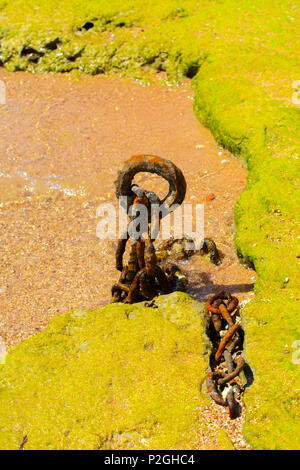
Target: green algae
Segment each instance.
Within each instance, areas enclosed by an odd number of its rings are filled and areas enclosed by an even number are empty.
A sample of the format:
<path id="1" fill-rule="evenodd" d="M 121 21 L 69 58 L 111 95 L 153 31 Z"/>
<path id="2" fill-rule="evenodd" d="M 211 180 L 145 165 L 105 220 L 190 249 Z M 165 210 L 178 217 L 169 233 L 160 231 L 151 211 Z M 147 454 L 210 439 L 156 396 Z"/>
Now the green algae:
<path id="1" fill-rule="evenodd" d="M 295 337 L 299 337 L 299 326 L 295 321 L 295 299 L 292 291 L 285 290 L 279 296 L 277 291 L 264 289 L 263 293 L 243 311 L 246 342 L 246 354 L 247 360 L 252 366 L 255 379 L 245 394 L 245 400 L 247 409 L 246 422 L 244 426 L 244 435 L 255 449 L 300 449 L 299 424 L 299 391 L 300 387 L 299 372 L 299 366 L 293 358 Z"/>
<path id="2" fill-rule="evenodd" d="M 237 253 L 255 267 L 259 277 L 255 287 L 256 299 L 245 310 L 246 353 L 257 378 L 245 398 L 247 408 L 246 435 L 253 448 L 299 448 L 299 427 L 296 423 L 296 395 L 299 390 L 299 365 L 293 364 L 290 354 L 283 354 L 282 347 L 290 350 L 293 342 L 300 339 L 298 316 L 300 300 L 299 274 L 300 260 L 295 257 L 300 253 L 300 168 L 299 164 L 300 134 L 300 107 L 292 101 L 294 80 L 300 80 L 299 49 L 299 35 L 300 17 L 297 1 L 268 0 L 261 2 L 222 0 L 172 0 L 147 2 L 139 0 L 106 0 L 98 1 L 64 0 L 58 4 L 55 0 L 46 2 L 18 0 L 14 2 L 0 1 L 0 62 L 9 70 L 27 70 L 33 72 L 63 72 L 78 70 L 93 74 L 98 73 L 127 75 L 138 80 L 147 80 L 151 71 L 166 71 L 170 82 L 176 83 L 183 77 L 194 78 L 195 112 L 200 121 L 211 129 L 217 141 L 244 161 L 249 169 L 248 186 L 237 202 L 235 210 Z"/>
<path id="3" fill-rule="evenodd" d="M 297 256 L 300 252 L 300 166 L 299 162 L 300 136 L 300 109 L 293 108 L 286 97 L 286 104 L 272 100 L 251 78 L 252 69 L 248 67 L 240 70 L 238 75 L 227 69 L 216 74 L 216 62 L 205 64 L 195 79 L 195 111 L 200 120 L 211 128 L 216 140 L 245 161 L 249 169 L 248 186 L 235 205 L 235 219 L 237 230 L 235 241 L 238 254 L 249 261 L 259 276 L 255 286 L 256 300 L 244 309 L 244 319 L 246 339 L 245 351 L 249 362 L 255 372 L 255 381 L 245 396 L 247 414 L 244 432 L 251 445 L 257 449 L 299 449 L 299 394 L 300 386 L 299 365 L 292 362 L 292 344 L 300 335 L 298 316 L 300 305 L 299 270 L 300 266 Z M 251 58 L 248 50 L 243 58 L 240 54 L 241 63 Z"/>
<path id="4" fill-rule="evenodd" d="M 112 304 L 95 311 L 78 310 L 55 318 L 46 331 L 25 341 L 8 352 L 5 365 L 0 365 L 0 449 L 17 449 L 26 435 L 28 439 L 24 449 L 182 449 L 197 448 L 198 432 L 208 433 L 207 425 L 198 418 L 197 406 L 209 403 L 209 398 L 200 392 L 207 368 L 207 350 L 203 316 L 205 307 L 183 293 L 176 293 L 156 299 L 157 308 L 146 307 L 142 304 L 128 305 Z M 224 430 L 220 429 L 209 434 L 214 448 L 231 448 L 232 444 Z"/>

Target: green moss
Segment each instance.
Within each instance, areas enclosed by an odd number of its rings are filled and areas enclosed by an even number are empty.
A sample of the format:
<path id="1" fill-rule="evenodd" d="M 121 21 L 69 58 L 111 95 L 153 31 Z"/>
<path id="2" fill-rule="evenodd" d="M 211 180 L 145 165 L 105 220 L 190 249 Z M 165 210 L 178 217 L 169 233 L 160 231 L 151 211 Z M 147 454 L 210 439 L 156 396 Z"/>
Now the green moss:
<path id="1" fill-rule="evenodd" d="M 300 261 L 295 256 L 300 253 L 300 193 L 299 189 L 300 107 L 292 101 L 293 82 L 300 79 L 299 54 L 299 38 L 300 16 L 297 2 L 285 0 L 267 0 L 263 2 L 224 0 L 168 0 L 162 1 L 122 0 L 69 0 L 41 2 L 37 0 L 0 3 L 0 60 L 8 70 L 50 71 L 61 72 L 77 69 L 87 73 L 112 73 L 125 74 L 139 80 L 148 80 L 151 70 L 166 70 L 169 81 L 176 82 L 184 76 L 194 77 L 195 111 L 200 121 L 211 129 L 217 141 L 245 161 L 249 170 L 248 188 L 237 202 L 235 214 L 237 228 L 236 245 L 238 253 L 252 262 L 260 277 L 255 287 L 257 298 L 246 311 L 247 345 L 246 351 L 256 372 L 256 384 L 246 396 L 248 415 L 246 429 L 248 440 L 256 448 L 299 448 L 293 409 L 295 401 L 290 396 L 290 379 L 295 384 L 299 376 L 299 367 L 275 354 L 271 361 L 262 361 L 262 357 L 269 357 L 263 344 L 273 341 L 275 350 L 278 336 L 291 348 L 291 342 L 300 339 L 299 329 L 294 324 L 300 297 L 299 279 Z M 261 329 L 251 318 L 268 317 L 273 325 Z M 282 381 L 281 375 L 284 371 L 289 375 L 289 381 Z M 285 330 L 278 316 L 279 307 L 284 320 Z M 86 22 L 92 23 L 93 27 L 86 29 Z"/>
<path id="2" fill-rule="evenodd" d="M 244 311 L 244 323 L 245 327 L 247 360 L 254 366 L 255 380 L 246 393 L 247 417 L 244 432 L 254 448 L 263 449 L 300 449 L 299 422 L 299 391 L 300 387 L 299 366 L 292 357 L 296 350 L 292 347 L 296 337 L 299 338 L 299 325 L 295 319 L 295 298 L 292 290 L 284 289 L 279 296 L 277 291 L 270 288 L 263 291 L 263 295 L 259 295 L 256 301 L 251 303 Z"/>
<path id="3" fill-rule="evenodd" d="M 207 367 L 207 361 L 203 317 L 204 307 L 183 292 L 161 297 L 156 301 L 158 308 L 147 308 L 140 304 L 125 306 L 121 304 L 109 305 L 97 311 L 75 311 L 56 318 L 45 332 L 35 336 L 10 350 L 7 356 L 5 365 L 0 366 L 0 449 L 17 449 L 26 434 L 28 438 L 25 449 L 181 449 L 196 448 L 198 431 L 208 432 L 205 423 L 198 419 L 197 407 L 202 403 L 208 403 L 210 399 L 200 392 Z M 210 434 L 211 444 L 214 448 L 230 448 L 231 443 L 223 430 Z"/>

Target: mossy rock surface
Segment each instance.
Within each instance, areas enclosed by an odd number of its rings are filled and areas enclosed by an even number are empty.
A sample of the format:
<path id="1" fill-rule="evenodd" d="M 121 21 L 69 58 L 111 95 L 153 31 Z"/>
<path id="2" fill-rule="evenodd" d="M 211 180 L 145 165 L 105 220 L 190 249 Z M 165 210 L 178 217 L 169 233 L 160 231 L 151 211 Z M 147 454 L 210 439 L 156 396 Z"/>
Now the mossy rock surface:
<path id="1" fill-rule="evenodd" d="M 204 306 L 183 293 L 176 293 L 157 299 L 158 308 L 145 307 L 141 304 L 130 305 L 112 304 L 95 311 L 74 311 L 54 319 L 46 331 L 27 340 L 9 351 L 5 365 L 0 365 L 0 449 L 18 449 L 23 439 L 27 435 L 26 449 L 182 449 L 197 448 L 199 431 L 208 432 L 204 423 L 199 420 L 197 409 L 201 404 L 210 402 L 207 396 L 201 393 L 201 386 L 207 367 L 206 341 L 203 326 Z M 230 448 L 231 444 L 225 432 L 219 430 L 216 435 L 211 435 L 212 441 L 217 448 Z"/>

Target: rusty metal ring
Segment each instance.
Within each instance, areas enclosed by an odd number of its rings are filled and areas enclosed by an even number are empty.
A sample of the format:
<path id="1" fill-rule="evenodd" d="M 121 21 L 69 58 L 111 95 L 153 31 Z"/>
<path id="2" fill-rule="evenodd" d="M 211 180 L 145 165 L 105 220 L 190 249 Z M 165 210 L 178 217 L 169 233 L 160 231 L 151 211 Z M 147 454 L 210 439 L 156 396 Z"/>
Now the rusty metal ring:
<path id="1" fill-rule="evenodd" d="M 136 155 L 127 160 L 123 168 L 119 171 L 117 179 L 115 182 L 116 190 L 116 195 L 118 199 L 122 196 L 127 196 L 127 211 L 132 205 L 136 196 L 136 195 L 132 190 L 132 182 L 135 175 L 140 172 L 148 172 L 157 174 L 169 182 L 169 192 L 161 201 L 158 197 L 157 199 L 161 205 L 162 203 L 166 210 L 163 215 L 167 215 L 171 206 L 175 204 L 181 205 L 186 195 L 186 181 L 180 169 L 170 161 L 158 156 L 150 155 Z"/>

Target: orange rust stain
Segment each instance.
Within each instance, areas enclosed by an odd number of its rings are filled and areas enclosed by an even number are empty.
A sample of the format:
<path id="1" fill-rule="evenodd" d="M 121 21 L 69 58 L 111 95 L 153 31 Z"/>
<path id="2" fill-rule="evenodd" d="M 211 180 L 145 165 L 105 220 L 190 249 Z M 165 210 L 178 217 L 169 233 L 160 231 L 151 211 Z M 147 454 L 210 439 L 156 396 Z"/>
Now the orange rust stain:
<path id="1" fill-rule="evenodd" d="M 219 347 L 217 352 L 215 356 L 215 360 L 218 361 L 221 357 L 224 349 L 227 343 L 232 337 L 238 329 L 239 329 L 240 325 L 239 323 L 235 323 L 226 334 L 222 339 L 219 345 Z"/>
<path id="2" fill-rule="evenodd" d="M 145 205 L 145 206 L 149 205 L 149 203 L 148 199 L 144 196 L 140 196 L 135 198 L 133 203 L 134 205 L 141 204 Z"/>
<path id="3" fill-rule="evenodd" d="M 129 158 L 129 159 L 124 162 L 127 163 L 138 161 L 141 161 L 143 156 L 144 155 L 135 155 Z"/>
<path id="4" fill-rule="evenodd" d="M 207 310 L 213 313 L 220 314 L 220 310 L 218 308 L 212 307 L 211 302 L 211 300 L 209 300 L 206 304 L 206 306 Z"/>

